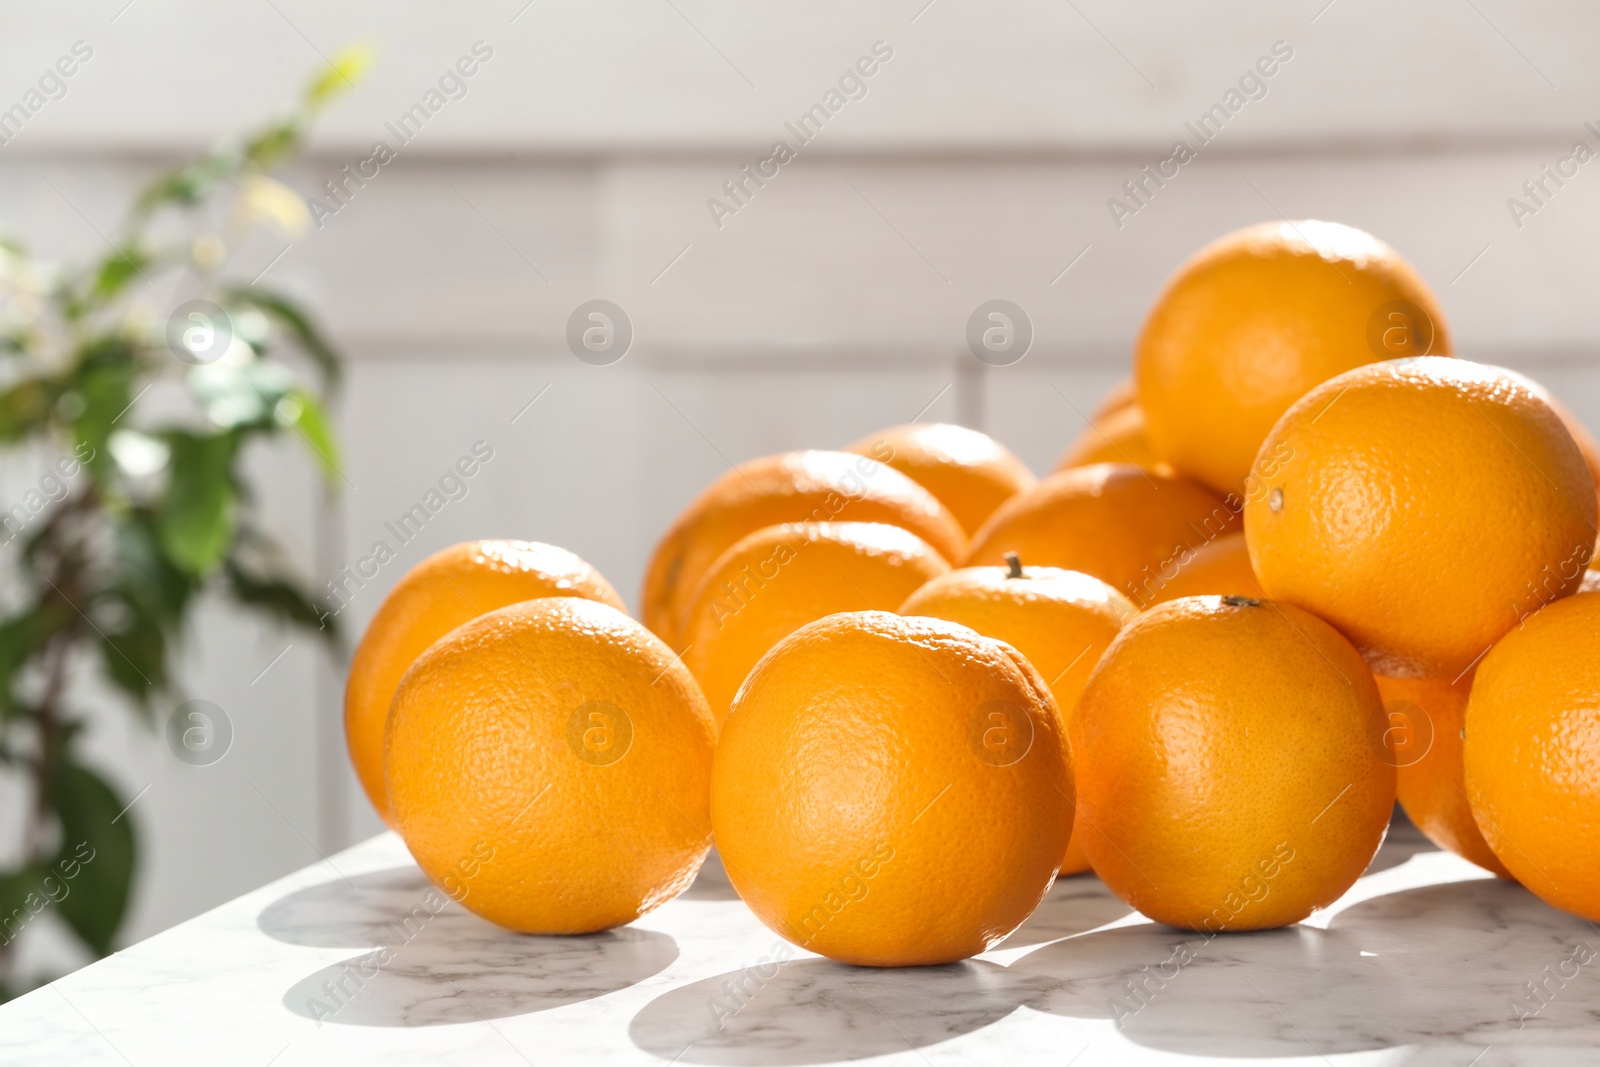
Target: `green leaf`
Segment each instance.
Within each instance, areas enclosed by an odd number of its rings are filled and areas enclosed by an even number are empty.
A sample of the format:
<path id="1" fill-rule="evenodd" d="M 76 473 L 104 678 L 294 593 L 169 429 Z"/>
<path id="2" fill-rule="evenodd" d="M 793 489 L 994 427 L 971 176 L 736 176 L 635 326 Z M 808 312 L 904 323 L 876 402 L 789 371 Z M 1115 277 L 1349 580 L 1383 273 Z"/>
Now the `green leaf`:
<path id="1" fill-rule="evenodd" d="M 43 646 L 45 633 L 44 616 L 36 607 L 0 622 L 0 723 L 10 718 L 20 708 L 12 687 L 25 664 Z"/>
<path id="2" fill-rule="evenodd" d="M 283 622 L 317 629 L 322 637 L 331 643 L 337 643 L 340 635 L 335 618 L 293 579 L 283 575 L 254 573 L 240 560 L 231 557 L 224 564 L 224 573 L 231 595 L 243 604 L 263 609 Z"/>
<path id="3" fill-rule="evenodd" d="M 243 156 L 250 164 L 262 169 L 267 169 L 297 153 L 305 133 L 303 125 L 295 118 L 267 126 L 248 140 L 243 149 Z"/>
<path id="4" fill-rule="evenodd" d="M 347 47 L 336 53 L 328 68 L 311 82 L 305 92 L 305 98 L 310 107 L 319 108 L 360 81 L 371 64 L 375 56 L 374 50 L 364 42 Z"/>
<path id="5" fill-rule="evenodd" d="M 197 204 L 210 194 L 220 180 L 234 172 L 238 165 L 238 157 L 226 152 L 215 152 L 160 175 L 139 194 L 133 209 L 135 217 L 147 216 L 164 205 L 189 206 Z"/>
<path id="6" fill-rule="evenodd" d="M 101 955 L 108 954 L 126 911 L 136 860 L 136 845 L 130 820 L 114 790 L 97 773 L 74 763 L 63 763 L 56 769 L 48 799 L 61 825 L 61 846 L 51 864 L 49 874 L 59 880 L 67 892 L 55 904 L 59 914 L 86 945 Z"/>
<path id="7" fill-rule="evenodd" d="M 133 350 L 119 337 L 102 337 L 91 344 L 83 353 L 75 384 L 77 393 L 83 402 L 80 410 L 73 419 L 74 437 L 82 455 L 86 445 L 89 456 L 87 463 L 97 480 L 103 482 L 110 476 L 114 462 L 107 445 L 111 433 L 132 402 L 135 367 Z"/>
<path id="8" fill-rule="evenodd" d="M 208 574 L 222 560 L 233 535 L 239 491 L 231 468 L 239 440 L 235 432 L 203 437 L 177 431 L 165 435 L 172 450 L 169 486 L 158 513 L 157 525 L 158 541 L 166 557 L 182 572 L 198 576 Z"/>
<path id="9" fill-rule="evenodd" d="M 116 588 L 103 593 L 97 599 L 95 608 L 117 619 L 117 625 L 101 625 L 93 636 L 100 646 L 105 672 L 110 681 L 134 701 L 141 711 L 151 714 L 153 697 L 167 685 L 167 637 L 163 621 L 150 612 L 147 605 L 124 589 Z M 117 609 L 106 613 L 107 606 Z"/>
<path id="10" fill-rule="evenodd" d="M 122 291 L 134 278 L 144 278 L 143 268 L 151 263 L 147 253 L 135 243 L 116 248 L 102 260 L 95 274 L 92 290 L 93 294 L 101 300 L 108 300 Z"/>
<path id="11" fill-rule="evenodd" d="M 115 563 L 120 580 L 112 588 L 113 592 L 138 602 L 141 608 L 170 630 L 177 630 L 190 599 L 197 586 L 197 579 L 174 566 L 161 549 L 158 535 L 159 513 L 148 506 L 136 505 L 125 511 L 116 522 L 114 535 Z"/>
<path id="12" fill-rule="evenodd" d="M 17 384 L 0 394 L 0 441 L 15 441 L 39 429 L 49 416 L 59 390 L 56 383 L 47 379 L 35 378 Z"/>
<path id="13" fill-rule="evenodd" d="M 37 913 L 44 911 L 46 897 L 40 892 L 42 871 L 35 865 L 29 864 L 0 876 L 0 948 L 6 947 L 21 934 Z"/>
<path id="14" fill-rule="evenodd" d="M 279 415 L 300 431 L 322 468 L 325 478 L 331 481 L 341 475 L 339 450 L 324 409 L 317 399 L 304 390 L 296 388 L 278 406 Z"/>
<path id="15" fill-rule="evenodd" d="M 274 292 L 256 287 L 231 287 L 222 294 L 227 302 L 258 308 L 293 338 L 297 346 L 316 363 L 326 384 L 331 387 L 337 385 L 341 371 L 341 357 L 316 326 L 309 315 L 288 298 Z"/>

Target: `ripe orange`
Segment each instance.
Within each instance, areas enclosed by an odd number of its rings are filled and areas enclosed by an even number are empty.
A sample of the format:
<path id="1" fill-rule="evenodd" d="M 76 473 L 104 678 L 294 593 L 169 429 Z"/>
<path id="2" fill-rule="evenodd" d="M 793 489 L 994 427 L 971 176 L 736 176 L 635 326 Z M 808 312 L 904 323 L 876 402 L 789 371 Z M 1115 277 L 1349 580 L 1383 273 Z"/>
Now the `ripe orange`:
<path id="1" fill-rule="evenodd" d="M 1138 340 L 1134 360 L 1138 392 L 1156 455 L 1221 492 L 1237 492 L 1269 430 L 1286 409 L 1314 386 L 1352 368 L 1381 359 L 1451 352 L 1448 330 L 1431 291 L 1405 260 L 1370 234 L 1343 225 L 1307 220 L 1262 223 L 1236 231 L 1208 244 L 1179 268 L 1153 307 Z"/>
<path id="2" fill-rule="evenodd" d="M 1453 684 L 1450 679 L 1398 679 L 1380 676 L 1375 679 L 1385 703 L 1388 735 L 1397 771 L 1397 797 L 1411 820 L 1433 843 L 1505 878 L 1512 877 L 1506 867 L 1495 857 L 1474 820 L 1465 788 L 1462 735 L 1472 678 L 1469 674 Z"/>
<path id="3" fill-rule="evenodd" d="M 731 545 L 756 529 L 788 522 L 819 521 L 887 522 L 916 533 L 952 562 L 963 554 L 966 540 L 956 519 L 931 493 L 905 475 L 870 458 L 842 452 L 806 451 L 784 453 L 748 461 L 719 477 L 690 503 L 656 547 L 647 568 L 641 600 L 642 622 L 669 644 L 679 648 L 685 613 L 707 569 Z"/>
<path id="4" fill-rule="evenodd" d="M 995 945 L 1025 920 L 1048 891 L 1072 829 L 1071 765 L 1052 698 L 1039 674 L 1012 648 L 950 622 L 878 612 L 838 614 L 807 625 L 781 642 L 751 673 L 724 725 L 712 773 L 711 814 L 715 838 L 732 884 L 761 921 L 786 939 L 836 960 L 873 967 L 933 964 L 963 959 Z"/>
<path id="5" fill-rule="evenodd" d="M 693 678 L 665 645 L 626 615 L 603 604 L 566 596 L 528 601 L 491 612 L 453 631 L 418 658 L 397 691 L 386 734 L 385 773 L 398 830 L 422 870 L 466 908 L 501 926 L 527 933 L 586 933 L 627 923 L 677 895 L 692 881 L 709 848 L 707 800 L 714 742 L 713 718 Z"/>
<path id="6" fill-rule="evenodd" d="M 900 425 L 868 436 L 847 447 L 846 451 L 872 457 L 907 475 L 932 493 L 950 510 L 968 536 L 980 526 L 1004 500 L 1035 485 L 1035 476 L 1019 458 L 989 435 L 958 425 L 934 423 Z"/>
<path id="7" fill-rule="evenodd" d="M 394 825 L 384 788 L 382 758 L 384 727 L 394 692 L 406 670 L 426 648 L 458 626 L 486 612 L 528 599 L 558 596 L 576 596 L 598 601 L 625 613 L 625 605 L 602 575 L 579 557 L 563 549 L 539 542 L 482 540 L 459 543 L 428 557 L 403 576 L 382 602 L 356 648 L 349 669 L 344 708 L 347 743 L 356 774 L 371 803 L 388 824 Z"/>
<path id="8" fill-rule="evenodd" d="M 965 565 L 1002 564 L 1010 551 L 1032 564 L 1076 570 L 1098 577 L 1138 603 L 1160 585 L 1160 572 L 1181 555 L 1237 526 L 1237 514 L 1223 499 L 1187 479 L 1122 464 L 1101 464 L 1054 473 L 1029 492 L 1009 500 L 973 538 Z"/>
<path id="9" fill-rule="evenodd" d="M 1190 596 L 1211 595 L 1235 595 L 1259 598 L 1265 596 L 1251 568 L 1246 540 L 1242 531 L 1225 534 L 1172 561 L 1172 565 L 1158 575 L 1163 581 L 1142 606 Z"/>
<path id="10" fill-rule="evenodd" d="M 720 726 L 739 686 L 762 655 L 798 627 L 839 611 L 892 610 L 918 587 L 951 569 L 943 557 L 922 539 L 901 528 L 879 523 L 831 522 L 766 527 L 740 540 L 712 564 L 688 612 L 682 659 L 700 683 Z"/>
<path id="11" fill-rule="evenodd" d="M 1462 360 L 1430 357 L 1368 365 L 1321 384 L 1289 409 L 1264 443 L 1244 511 L 1251 561 L 1266 593 L 1316 612 L 1352 639 L 1379 673 L 1397 677 L 1456 677 L 1523 616 L 1576 589 L 1596 540 L 1596 492 L 1578 447 L 1535 387 L 1511 372 Z"/>
<path id="12" fill-rule="evenodd" d="M 1100 657 L 1123 624 L 1137 612 L 1133 604 L 1107 584 L 1088 575 L 1052 567 L 1024 567 L 1013 557 L 1015 564 L 1007 567 L 969 567 L 936 577 L 914 593 L 900 608 L 901 615 L 929 616 L 965 625 L 988 637 L 1004 641 L 1023 654 L 1047 682 L 1065 723 L 1069 722 L 1083 688 Z M 1089 870 L 1078 833 L 1072 834 L 1059 873 L 1074 874 Z"/>
<path id="13" fill-rule="evenodd" d="M 1517 880 L 1548 903 L 1593 921 L 1600 921 L 1600 752 L 1600 632 L 1600 597 L 1587 594 L 1549 604 L 1506 635 L 1479 664 L 1466 711 L 1465 777 L 1475 819 L 1491 849 Z"/>
<path id="14" fill-rule="evenodd" d="M 1057 471 L 1104 462 L 1127 463 L 1147 469 L 1171 470 L 1152 450 L 1147 433 L 1143 409 L 1135 402 L 1115 409 L 1102 417 L 1092 420 L 1059 458 L 1055 467 Z"/>
<path id="15" fill-rule="evenodd" d="M 1590 472 L 1591 478 L 1600 490 L 1600 445 L 1578 417 L 1551 393 L 1543 387 L 1531 382 L 1529 384 L 1537 387 L 1543 399 L 1555 412 L 1576 443 Z"/>
<path id="16" fill-rule="evenodd" d="M 1196 930 L 1248 930 L 1291 924 L 1335 900 L 1362 874 L 1382 841 L 1395 798 L 1394 771 L 1368 736 L 1382 705 L 1372 676 L 1354 647 L 1325 622 L 1290 605 L 1243 598 L 1207 597 L 1169 601 L 1140 614 L 1124 627 L 1089 680 L 1068 729 L 1078 777 L 1078 811 L 1085 849 L 1096 872 L 1117 895 L 1154 920 Z"/>

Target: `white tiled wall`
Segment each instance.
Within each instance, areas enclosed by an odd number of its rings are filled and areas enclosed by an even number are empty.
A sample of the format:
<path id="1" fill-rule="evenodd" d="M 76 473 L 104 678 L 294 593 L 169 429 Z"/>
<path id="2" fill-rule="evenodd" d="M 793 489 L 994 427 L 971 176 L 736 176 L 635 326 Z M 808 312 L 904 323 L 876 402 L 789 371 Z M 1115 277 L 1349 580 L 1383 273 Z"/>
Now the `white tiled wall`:
<path id="1" fill-rule="evenodd" d="M 403 569 L 454 540 L 491 535 L 553 540 L 589 557 L 632 600 L 652 541 L 697 488 L 733 462 L 778 449 L 837 445 L 919 413 L 980 424 L 1044 472 L 1124 366 L 1138 324 L 1164 278 L 1192 249 L 1230 228 L 1282 214 L 1336 219 L 1371 229 L 1408 255 L 1437 288 L 1463 354 L 1514 365 L 1542 378 L 1600 426 L 1600 321 L 1593 315 L 1600 164 L 1586 166 L 1518 229 L 1504 202 L 1583 136 L 1599 75 L 1586 57 L 1600 14 L 1578 3 L 1195 5 L 875 3 L 846 6 L 503 2 L 236 5 L 117 0 L 73 9 L 0 7 L 0 109 L 73 39 L 93 40 L 96 57 L 0 154 L 0 227 L 67 254 L 102 248 L 130 188 L 174 153 L 275 107 L 323 53 L 364 37 L 382 54 L 367 87 L 334 110 L 312 156 L 289 179 L 311 195 L 477 39 L 491 41 L 496 55 L 392 165 L 273 264 L 263 279 L 311 302 L 353 359 L 338 409 L 348 475 L 327 505 L 311 466 L 292 449 L 250 458 L 270 521 L 307 569 L 353 562 L 477 440 L 495 457 L 351 604 L 344 617 L 356 632 Z M 214 767 L 186 768 L 121 710 L 99 699 L 92 753 L 133 797 L 146 856 L 129 936 L 143 936 L 378 828 L 344 766 L 335 679 L 306 637 L 267 632 L 217 607 L 193 634 L 188 689 L 225 707 L 237 726 L 234 750 Z M 897 54 L 800 156 L 718 229 L 704 203 L 879 38 Z M 1198 158 L 1119 230 L 1105 203 L 1279 39 L 1296 53 Z M 963 325 L 977 303 L 999 296 L 1019 302 L 1036 325 L 1034 350 L 1012 368 L 981 368 L 964 349 Z M 580 364 L 562 341 L 568 313 L 595 296 L 621 303 L 637 330 L 633 350 L 611 368 Z M 234 253 L 246 281 L 284 249 L 264 235 Z M 8 459 L 7 492 L 28 473 Z"/>

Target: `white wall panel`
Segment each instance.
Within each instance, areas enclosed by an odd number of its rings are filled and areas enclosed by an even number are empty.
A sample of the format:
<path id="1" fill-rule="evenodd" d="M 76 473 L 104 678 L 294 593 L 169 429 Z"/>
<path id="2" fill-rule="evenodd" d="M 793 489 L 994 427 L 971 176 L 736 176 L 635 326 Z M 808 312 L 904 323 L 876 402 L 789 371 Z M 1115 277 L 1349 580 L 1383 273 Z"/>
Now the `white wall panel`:
<path id="1" fill-rule="evenodd" d="M 374 43 L 383 59 L 365 92 L 330 116 L 327 142 L 362 149 L 479 38 L 496 50 L 463 99 L 447 103 L 430 121 L 418 146 L 430 151 L 511 147 L 538 152 L 606 152 L 621 146 L 672 152 L 760 148 L 833 85 L 845 68 L 882 38 L 896 50 L 863 99 L 844 106 L 824 134 L 830 149 L 999 149 L 1077 153 L 1164 145 L 1192 118 L 1220 98 L 1278 39 L 1290 43 L 1296 55 L 1269 83 L 1269 95 L 1242 108 L 1226 137 L 1240 143 L 1479 141 L 1500 136 L 1561 138 L 1584 120 L 1600 79 L 1586 52 L 1600 13 L 1578 0 L 1383 3 L 1379 0 L 1212 3 L 1017 2 L 994 4 L 892 0 L 825 5 L 788 0 L 761 4 L 636 0 L 474 0 L 446 5 L 278 0 L 271 5 L 165 0 L 96 0 L 75 6 L 7 3 L 0 45 L 0 95 L 15 99 L 74 39 L 87 39 L 97 50 L 64 97 L 40 112 L 26 134 L 29 142 L 143 148 L 227 132 L 242 115 L 275 111 L 318 58 L 359 39 Z"/>
<path id="2" fill-rule="evenodd" d="M 1510 149 L 1466 154 L 1422 152 L 1349 157 L 1201 156 L 1118 230 L 1104 203 L 1134 171 L 1131 165 L 899 159 L 799 159 L 718 230 L 703 203 L 736 168 L 736 158 L 696 163 L 625 161 L 590 168 L 541 163 L 402 161 L 274 264 L 262 283 L 289 287 L 321 306 L 328 321 L 372 358 L 411 358 L 420 342 L 463 354 L 496 344 L 560 351 L 567 317 L 579 302 L 598 296 L 621 302 L 637 328 L 632 361 L 652 364 L 797 358 L 911 361 L 959 356 L 967 316 L 980 301 L 1001 295 L 1019 302 L 1036 321 L 1038 353 L 1095 361 L 1126 349 L 1165 278 L 1195 248 L 1229 229 L 1279 215 L 1333 219 L 1368 228 L 1405 253 L 1431 281 L 1461 339 L 1498 347 L 1582 348 L 1600 341 L 1600 326 L 1588 312 L 1590 235 L 1600 221 L 1600 175 L 1583 172 L 1519 229 L 1504 204 L 1551 154 Z M 61 161 L 15 167 L 6 182 L 26 217 L 86 248 L 98 239 L 44 180 L 69 191 L 86 215 L 112 220 L 107 194 Z M 236 255 L 246 275 L 268 264 L 283 246 L 263 238 Z M 309 191 L 327 168 L 312 164 L 293 179 Z"/>

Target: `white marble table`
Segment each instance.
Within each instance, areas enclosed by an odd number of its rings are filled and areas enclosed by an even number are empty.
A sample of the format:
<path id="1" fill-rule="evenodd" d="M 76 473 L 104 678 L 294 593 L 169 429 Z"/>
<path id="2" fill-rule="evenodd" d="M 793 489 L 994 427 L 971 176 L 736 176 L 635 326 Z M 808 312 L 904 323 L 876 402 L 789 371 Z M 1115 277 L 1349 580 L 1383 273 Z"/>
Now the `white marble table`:
<path id="1" fill-rule="evenodd" d="M 1337 905 L 1297 928 L 1204 941 L 1134 915 L 1090 876 L 1062 880 L 1027 925 L 998 949 L 965 964 L 897 972 L 849 968 L 791 949 L 755 921 L 712 867 L 687 894 L 627 929 L 580 938 L 533 938 L 502 932 L 450 903 L 430 915 L 429 889 L 395 836 L 379 836 L 0 1007 L 0 1062 L 33 1065 L 271 1065 L 664 1063 L 789 1065 L 864 1061 L 926 1065 L 979 1063 L 1093 1065 L 1225 1060 L 1474 1065 L 1600 1063 L 1600 955 L 1574 965 L 1575 945 L 1600 951 L 1600 930 L 1425 844 L 1411 827 L 1399 824 L 1368 874 Z M 1528 1000 L 1529 983 L 1544 982 L 1544 1005 Z M 1142 1006 L 1126 990 L 1131 980 L 1147 989 Z M 393 958 L 379 968 L 375 949 L 394 946 Z M 1513 1001 L 1526 1003 L 1520 1027 Z"/>

